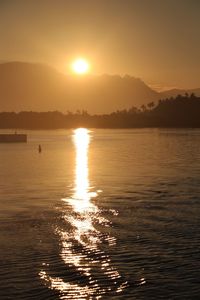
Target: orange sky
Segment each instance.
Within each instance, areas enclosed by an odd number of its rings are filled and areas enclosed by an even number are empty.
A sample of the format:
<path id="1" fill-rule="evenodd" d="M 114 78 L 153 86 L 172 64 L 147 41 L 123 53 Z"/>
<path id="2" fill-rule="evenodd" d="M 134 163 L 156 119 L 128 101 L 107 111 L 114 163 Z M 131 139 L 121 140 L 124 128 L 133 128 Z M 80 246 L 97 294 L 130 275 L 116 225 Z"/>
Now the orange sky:
<path id="1" fill-rule="evenodd" d="M 76 56 L 85 56 L 92 64 L 91 73 L 96 74 L 128 74 L 138 77 L 155 86 L 168 87 L 180 87 L 191 88 L 200 87 L 200 20 L 199 16 L 200 8 L 200 1 L 196 0 L 123 0 L 59 0 L 55 1 L 51 0 L 34 1 L 30 0 L 1 0 L 0 5 L 0 30 L 1 40 L 0 49 L 0 61 L 11 61 L 15 60 L 47 63 L 64 72 L 68 72 L 68 66 Z"/>

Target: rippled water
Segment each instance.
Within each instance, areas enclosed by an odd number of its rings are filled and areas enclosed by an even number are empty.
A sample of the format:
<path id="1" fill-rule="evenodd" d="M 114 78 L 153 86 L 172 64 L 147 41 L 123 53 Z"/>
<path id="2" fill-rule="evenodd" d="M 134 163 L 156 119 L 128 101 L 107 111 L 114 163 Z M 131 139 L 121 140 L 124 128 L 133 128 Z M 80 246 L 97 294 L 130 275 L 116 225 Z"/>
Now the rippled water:
<path id="1" fill-rule="evenodd" d="M 140 299 L 198 299 L 200 292 L 200 229 L 200 130 L 152 129 L 136 129 L 134 130 L 87 130 L 29 131 L 27 144 L 0 144 L 0 258 L 1 262 L 0 275 L 0 299 Z M 38 144 L 42 145 L 42 152 L 38 154 Z"/>

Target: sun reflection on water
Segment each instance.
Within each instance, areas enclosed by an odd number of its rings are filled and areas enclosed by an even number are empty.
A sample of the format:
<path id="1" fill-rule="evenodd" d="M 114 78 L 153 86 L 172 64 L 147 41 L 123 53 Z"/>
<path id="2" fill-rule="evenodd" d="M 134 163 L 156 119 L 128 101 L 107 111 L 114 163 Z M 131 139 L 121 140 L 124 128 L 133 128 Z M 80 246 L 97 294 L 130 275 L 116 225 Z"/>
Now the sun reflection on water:
<path id="1" fill-rule="evenodd" d="M 78 200 L 82 200 L 82 202 L 91 200 L 89 198 L 89 188 L 88 167 L 88 149 L 90 140 L 90 136 L 87 130 L 83 128 L 80 128 L 75 131 L 74 137 L 74 141 L 76 148 L 76 172 L 75 187 L 75 191 L 74 198 Z"/>
<path id="2" fill-rule="evenodd" d="M 76 152 L 76 159 L 75 176 L 74 193 L 71 199 L 66 199 L 68 203 L 70 203 L 73 207 L 75 212 L 83 213 L 85 211 L 89 212 L 91 210 L 95 210 L 98 208 L 90 202 L 91 198 L 96 197 L 98 192 L 91 192 L 89 183 L 88 158 L 88 151 L 90 140 L 90 131 L 84 128 L 80 128 L 75 130 L 73 137 L 73 141 L 75 146 Z"/>
<path id="3" fill-rule="evenodd" d="M 59 291 L 61 296 L 60 299 L 100 299 L 105 294 L 111 291 L 117 293 L 121 292 L 126 286 L 116 268 L 112 265 L 110 257 L 101 249 L 101 245 L 106 243 L 109 246 L 113 246 L 116 242 L 115 238 L 106 233 L 102 233 L 98 228 L 102 226 L 110 226 L 110 222 L 103 216 L 101 210 L 92 202 L 92 198 L 98 197 L 98 192 L 91 189 L 89 180 L 88 155 L 90 140 L 90 133 L 88 129 L 80 128 L 74 131 L 73 137 L 76 153 L 75 176 L 73 193 L 71 197 L 62 199 L 65 205 L 62 211 L 64 224 L 68 226 L 67 229 L 60 226 L 55 229 L 55 233 L 59 236 L 60 244 L 60 257 L 67 268 L 75 268 L 78 278 L 72 279 L 69 277 L 63 278 L 48 275 L 45 270 L 41 270 L 40 274 L 40 278 L 48 284 L 50 288 Z M 117 213 L 111 209 L 112 215 Z"/>

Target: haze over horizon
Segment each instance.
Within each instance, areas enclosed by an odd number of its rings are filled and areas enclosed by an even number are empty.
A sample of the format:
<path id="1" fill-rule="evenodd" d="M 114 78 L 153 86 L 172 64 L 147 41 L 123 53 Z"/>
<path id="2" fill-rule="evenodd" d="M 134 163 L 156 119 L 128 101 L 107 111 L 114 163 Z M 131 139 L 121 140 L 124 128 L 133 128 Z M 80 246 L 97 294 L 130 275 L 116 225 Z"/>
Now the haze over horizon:
<path id="1" fill-rule="evenodd" d="M 0 1 L 0 25 L 1 40 L 0 51 L 1 55 L 0 61 L 15 61 L 38 62 L 50 65 L 65 74 L 69 74 L 69 65 L 75 57 L 84 56 L 91 63 L 91 75 L 112 74 L 118 74 L 123 76 L 127 74 L 140 78 L 156 89 L 169 89 L 174 87 L 179 88 L 190 89 L 199 87 L 200 67 L 199 53 L 200 49 L 200 21 L 199 16 L 200 2 L 195 0 L 160 1 L 156 0 L 149 1 L 145 0 L 138 1 L 134 0 L 128 0 L 124 2 L 119 0 L 101 1 L 84 0 L 67 1 L 61 0 L 57 1 L 45 0 L 38 2 L 34 1 L 14 0 Z"/>

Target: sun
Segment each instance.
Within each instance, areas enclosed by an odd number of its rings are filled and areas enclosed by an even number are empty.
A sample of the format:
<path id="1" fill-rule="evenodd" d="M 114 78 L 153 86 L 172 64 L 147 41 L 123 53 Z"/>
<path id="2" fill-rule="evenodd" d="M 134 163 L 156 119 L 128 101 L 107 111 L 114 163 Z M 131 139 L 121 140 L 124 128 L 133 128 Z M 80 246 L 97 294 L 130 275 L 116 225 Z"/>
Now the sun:
<path id="1" fill-rule="evenodd" d="M 75 60 L 72 64 L 72 71 L 77 74 L 82 75 L 88 73 L 89 71 L 90 66 L 87 60 L 82 58 L 79 58 Z"/>

